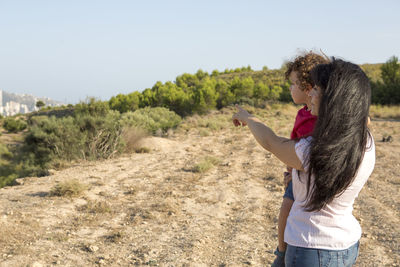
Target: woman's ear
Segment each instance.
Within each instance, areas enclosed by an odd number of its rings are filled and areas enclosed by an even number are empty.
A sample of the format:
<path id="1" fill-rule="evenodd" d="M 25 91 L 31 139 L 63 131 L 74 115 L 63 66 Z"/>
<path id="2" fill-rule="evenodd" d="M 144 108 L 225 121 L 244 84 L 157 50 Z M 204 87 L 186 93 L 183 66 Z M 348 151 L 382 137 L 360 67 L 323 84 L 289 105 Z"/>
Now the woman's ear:
<path id="1" fill-rule="evenodd" d="M 312 85 L 308 84 L 307 84 L 305 89 L 304 92 L 308 95 L 309 95 L 312 89 Z"/>

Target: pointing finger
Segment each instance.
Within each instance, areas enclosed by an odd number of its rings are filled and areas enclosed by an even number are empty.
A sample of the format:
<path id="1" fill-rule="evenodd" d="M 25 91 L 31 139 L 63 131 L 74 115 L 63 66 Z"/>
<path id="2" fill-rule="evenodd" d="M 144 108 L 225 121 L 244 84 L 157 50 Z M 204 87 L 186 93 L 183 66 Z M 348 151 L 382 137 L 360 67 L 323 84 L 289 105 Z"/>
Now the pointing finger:
<path id="1" fill-rule="evenodd" d="M 241 111 L 245 111 L 244 110 L 240 105 L 236 104 L 235 106 L 239 112 Z"/>

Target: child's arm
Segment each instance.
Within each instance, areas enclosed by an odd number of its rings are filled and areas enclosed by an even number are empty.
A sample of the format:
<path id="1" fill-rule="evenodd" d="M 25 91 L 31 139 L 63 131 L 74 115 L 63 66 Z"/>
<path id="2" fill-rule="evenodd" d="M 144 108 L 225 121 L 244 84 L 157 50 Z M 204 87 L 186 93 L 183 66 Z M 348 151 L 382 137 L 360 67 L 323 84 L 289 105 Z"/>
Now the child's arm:
<path id="1" fill-rule="evenodd" d="M 243 126 L 247 125 L 255 138 L 260 145 L 267 150 L 273 153 L 277 158 L 290 167 L 294 168 L 298 170 L 303 170 L 302 164 L 297 155 L 295 151 L 295 141 L 285 138 L 277 136 L 271 129 L 262 123 L 259 119 L 248 113 L 248 112 L 237 105 L 238 112 L 233 115 L 233 121 L 236 126 L 240 125 L 241 122 Z"/>

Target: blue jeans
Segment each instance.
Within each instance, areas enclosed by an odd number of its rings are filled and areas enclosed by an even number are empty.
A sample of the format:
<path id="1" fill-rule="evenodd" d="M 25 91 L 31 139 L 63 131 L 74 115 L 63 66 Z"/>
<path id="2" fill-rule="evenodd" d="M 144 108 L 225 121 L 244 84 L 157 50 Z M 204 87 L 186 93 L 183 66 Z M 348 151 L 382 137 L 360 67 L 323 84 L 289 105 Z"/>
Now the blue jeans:
<path id="1" fill-rule="evenodd" d="M 293 201 L 294 201 L 293 188 L 293 184 L 291 180 L 288 184 L 288 185 L 285 190 L 285 192 L 283 198 L 288 198 L 292 200 Z"/>
<path id="2" fill-rule="evenodd" d="M 312 266 L 321 267 L 345 267 L 352 266 L 356 261 L 358 255 L 359 247 L 359 242 L 358 242 L 346 250 L 335 250 L 315 249 L 299 247 L 292 246 L 288 244 L 286 251 L 285 258 L 285 266 L 288 267 L 314 267 Z"/>

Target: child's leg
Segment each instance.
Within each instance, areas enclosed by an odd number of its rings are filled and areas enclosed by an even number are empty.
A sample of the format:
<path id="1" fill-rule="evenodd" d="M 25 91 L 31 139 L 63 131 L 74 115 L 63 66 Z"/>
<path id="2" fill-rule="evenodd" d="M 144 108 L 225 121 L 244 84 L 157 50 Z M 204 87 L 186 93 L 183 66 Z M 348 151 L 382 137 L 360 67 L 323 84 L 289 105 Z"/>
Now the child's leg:
<path id="1" fill-rule="evenodd" d="M 286 249 L 286 244 L 284 241 L 284 233 L 288 216 L 294 201 L 293 188 L 292 182 L 290 178 L 284 194 L 283 199 L 280 210 L 278 220 L 278 250 L 283 253 Z"/>
<path id="2" fill-rule="evenodd" d="M 288 216 L 294 201 L 290 198 L 284 197 L 281 206 L 279 214 L 278 223 L 278 250 L 283 253 L 286 249 L 286 244 L 284 241 L 284 233 Z"/>
<path id="3" fill-rule="evenodd" d="M 284 241 L 284 233 L 288 216 L 294 201 L 292 186 L 292 181 L 290 181 L 285 191 L 282 202 L 279 214 L 278 221 L 278 248 L 274 253 L 276 257 L 271 267 L 285 267 L 285 252 L 287 244 Z"/>

